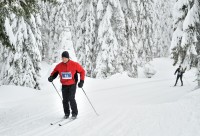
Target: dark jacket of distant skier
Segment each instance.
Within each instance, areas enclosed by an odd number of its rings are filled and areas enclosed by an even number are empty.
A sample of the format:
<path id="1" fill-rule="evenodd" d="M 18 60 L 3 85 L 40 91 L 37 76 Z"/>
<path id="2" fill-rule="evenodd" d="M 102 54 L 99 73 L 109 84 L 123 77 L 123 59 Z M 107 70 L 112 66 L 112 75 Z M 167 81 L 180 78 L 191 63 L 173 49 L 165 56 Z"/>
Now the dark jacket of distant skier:
<path id="1" fill-rule="evenodd" d="M 186 67 L 184 70 L 180 65 L 179 68 L 177 68 L 174 74 L 175 76 L 177 72 L 177 76 L 176 81 L 174 86 L 176 86 L 179 78 L 180 78 L 181 82 L 181 86 L 183 86 L 183 80 L 182 82 L 183 73 L 185 73 Z"/>
<path id="2" fill-rule="evenodd" d="M 69 53 L 66 51 L 65 50 L 62 54 L 62 62 L 61 62 L 57 65 L 56 66 L 48 79 L 50 83 L 51 82 L 57 77 L 58 74 L 60 77 L 60 81 L 62 84 L 62 89 L 63 103 L 63 107 L 65 115 L 64 118 L 68 118 L 70 114 L 70 109 L 69 107 L 71 107 L 72 113 L 72 117 L 76 118 L 76 117 L 78 114 L 77 104 L 75 98 L 76 89 L 76 85 L 78 81 L 78 77 L 77 73 L 80 73 L 80 82 L 78 83 L 78 87 L 81 88 L 83 87 L 85 76 L 85 71 L 81 65 L 80 64 L 69 59 Z M 70 103 L 70 106 L 69 105 Z"/>

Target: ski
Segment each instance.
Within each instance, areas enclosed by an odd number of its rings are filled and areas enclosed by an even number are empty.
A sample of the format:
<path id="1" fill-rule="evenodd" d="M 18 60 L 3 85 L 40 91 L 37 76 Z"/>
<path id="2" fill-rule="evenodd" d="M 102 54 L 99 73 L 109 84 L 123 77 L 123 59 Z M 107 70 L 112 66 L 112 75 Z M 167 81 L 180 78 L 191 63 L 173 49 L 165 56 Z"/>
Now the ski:
<path id="1" fill-rule="evenodd" d="M 50 124 L 50 125 L 54 125 L 61 122 L 67 120 L 63 118 L 63 119 L 58 120 L 51 123 Z"/>
<path id="2" fill-rule="evenodd" d="M 67 124 L 75 120 L 77 118 L 69 118 L 71 119 L 66 122 L 63 122 L 59 123 L 59 126 L 62 126 Z"/>

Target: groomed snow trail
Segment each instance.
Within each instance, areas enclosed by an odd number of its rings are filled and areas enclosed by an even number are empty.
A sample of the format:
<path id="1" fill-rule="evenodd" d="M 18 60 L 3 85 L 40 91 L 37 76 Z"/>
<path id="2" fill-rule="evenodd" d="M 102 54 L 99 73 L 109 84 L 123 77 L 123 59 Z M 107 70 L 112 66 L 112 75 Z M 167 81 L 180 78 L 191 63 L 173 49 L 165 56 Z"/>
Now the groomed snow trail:
<path id="1" fill-rule="evenodd" d="M 100 116 L 96 116 L 81 89 L 77 89 L 77 93 L 76 98 L 79 110 L 79 115 L 77 119 L 72 122 L 61 127 L 57 125 L 50 126 L 50 123 L 63 117 L 62 103 L 51 84 L 46 81 L 50 71 L 49 66 L 44 63 L 42 71 L 42 90 L 38 91 L 29 88 L 12 86 L 0 86 L 0 136 L 64 136 L 68 135 L 73 136 L 152 136 L 200 136 L 200 90 L 191 91 L 195 86 L 195 71 L 193 70 L 186 72 L 183 79 L 184 83 L 182 88 L 179 83 L 177 87 L 173 87 L 175 80 L 174 72 L 176 68 L 170 65 L 172 64 L 171 59 L 163 58 L 161 59 L 155 59 L 153 62 L 157 71 L 156 75 L 150 79 L 143 78 L 141 70 L 139 79 L 133 79 L 128 77 L 124 74 L 117 74 L 108 79 L 94 79 L 86 78 L 84 88 L 87 94 Z M 54 82 L 59 90 L 60 87 L 59 80 L 58 79 Z"/>

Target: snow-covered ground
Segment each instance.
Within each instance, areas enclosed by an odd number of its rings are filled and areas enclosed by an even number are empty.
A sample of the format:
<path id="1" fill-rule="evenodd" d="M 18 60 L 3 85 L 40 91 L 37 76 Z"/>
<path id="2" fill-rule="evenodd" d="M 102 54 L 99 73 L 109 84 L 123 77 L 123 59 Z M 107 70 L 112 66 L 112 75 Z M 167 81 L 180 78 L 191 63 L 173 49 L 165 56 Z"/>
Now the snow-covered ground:
<path id="1" fill-rule="evenodd" d="M 195 69 L 186 72 L 183 79 L 184 83 L 183 87 L 180 86 L 180 81 L 177 87 L 173 87 L 175 80 L 174 72 L 177 67 L 173 67 L 171 59 L 163 58 L 161 59 L 155 59 L 153 63 L 157 72 L 152 78 L 145 78 L 142 70 L 139 71 L 140 75 L 138 79 L 133 79 L 128 77 L 124 74 L 117 74 L 107 79 L 96 79 L 86 78 L 84 88 L 100 116 L 96 116 L 94 112 L 81 89 L 77 89 L 76 98 L 79 110 L 78 119 L 64 126 L 60 127 L 58 125 L 50 126 L 50 122 L 57 120 L 63 117 L 63 112 L 61 100 L 55 91 L 52 85 L 47 80 L 52 67 L 43 62 L 42 67 L 43 65 L 41 82 L 42 84 L 42 90 L 38 91 L 29 88 L 12 86 L 0 86 L 0 136 L 83 136 L 200 136 L 200 90 L 193 90 L 196 84 L 195 79 Z M 58 89 L 60 89 L 59 79 L 56 79 L 55 84 Z"/>

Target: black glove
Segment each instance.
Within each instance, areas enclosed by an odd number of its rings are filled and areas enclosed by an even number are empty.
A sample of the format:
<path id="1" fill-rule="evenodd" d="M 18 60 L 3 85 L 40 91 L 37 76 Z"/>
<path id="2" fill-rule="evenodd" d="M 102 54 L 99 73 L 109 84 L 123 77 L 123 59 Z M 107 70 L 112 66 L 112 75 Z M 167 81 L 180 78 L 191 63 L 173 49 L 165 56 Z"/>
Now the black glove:
<path id="1" fill-rule="evenodd" d="M 81 88 L 83 87 L 84 81 L 85 80 L 80 80 L 79 84 L 78 82 L 78 87 Z"/>
<path id="2" fill-rule="evenodd" d="M 52 82 L 54 80 L 53 76 L 50 76 L 48 79 L 49 82 Z"/>

